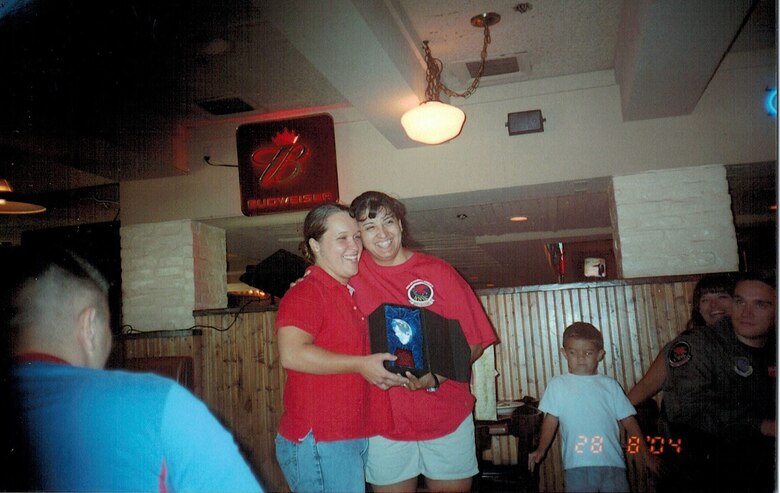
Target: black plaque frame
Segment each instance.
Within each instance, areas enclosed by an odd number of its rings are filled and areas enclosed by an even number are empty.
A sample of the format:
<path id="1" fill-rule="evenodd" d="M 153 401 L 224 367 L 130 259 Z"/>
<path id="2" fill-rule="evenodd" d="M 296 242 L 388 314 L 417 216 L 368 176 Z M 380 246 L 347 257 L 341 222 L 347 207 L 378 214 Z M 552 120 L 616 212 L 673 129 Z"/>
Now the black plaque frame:
<path id="1" fill-rule="evenodd" d="M 385 367 L 390 371 L 402 374 L 408 371 L 419 378 L 430 372 L 461 382 L 469 382 L 471 375 L 471 351 L 458 321 L 445 318 L 425 308 L 391 304 L 381 304 L 369 317 L 369 328 L 371 349 L 372 353 L 393 352 L 392 349 L 400 344 L 392 340 L 393 327 L 388 326 L 395 320 L 403 320 L 414 330 L 421 333 L 411 335 L 410 342 L 421 341 L 422 358 L 414 357 L 414 366 L 400 365 L 393 362 L 385 362 Z M 412 345 L 400 345 L 404 349 L 414 352 L 416 348 Z M 419 320 L 419 326 L 415 327 L 409 320 Z M 421 339 L 414 339 L 418 334 Z"/>

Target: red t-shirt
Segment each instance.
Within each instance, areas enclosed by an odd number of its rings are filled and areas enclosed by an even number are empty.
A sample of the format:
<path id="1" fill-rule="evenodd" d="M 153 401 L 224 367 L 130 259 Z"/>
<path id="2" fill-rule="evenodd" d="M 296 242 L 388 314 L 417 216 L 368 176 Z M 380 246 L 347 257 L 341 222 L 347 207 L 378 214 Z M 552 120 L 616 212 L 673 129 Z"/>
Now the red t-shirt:
<path id="1" fill-rule="evenodd" d="M 481 344 L 484 349 L 497 340 L 496 334 L 478 299 L 466 281 L 445 261 L 416 251 L 409 260 L 398 266 L 384 267 L 375 263 L 369 254 L 364 253 L 361 258 L 358 274 L 351 279 L 350 283 L 355 289 L 354 296 L 361 311 L 369 315 L 384 302 L 410 306 L 422 306 L 445 318 L 458 320 L 469 345 Z M 392 431 L 382 435 L 393 440 L 426 440 L 440 437 L 452 433 L 472 411 L 475 399 L 471 393 L 469 384 L 446 380 L 436 392 L 410 391 L 401 387 L 394 387 L 388 391 L 392 407 L 394 427 Z"/>
<path id="2" fill-rule="evenodd" d="M 303 439 L 311 429 L 316 441 L 332 441 L 367 437 L 379 434 L 390 427 L 390 416 L 387 393 L 370 384 L 359 374 L 316 375 L 287 369 L 287 378 L 284 390 L 284 411 L 278 427 L 279 434 L 291 441 Z M 356 305 L 347 287 L 336 280 L 319 267 L 309 267 L 310 274 L 287 291 L 280 303 L 275 327 L 294 326 L 311 334 L 315 345 L 330 351 L 344 354 L 361 355 L 369 354 L 369 347 L 367 319 Z"/>

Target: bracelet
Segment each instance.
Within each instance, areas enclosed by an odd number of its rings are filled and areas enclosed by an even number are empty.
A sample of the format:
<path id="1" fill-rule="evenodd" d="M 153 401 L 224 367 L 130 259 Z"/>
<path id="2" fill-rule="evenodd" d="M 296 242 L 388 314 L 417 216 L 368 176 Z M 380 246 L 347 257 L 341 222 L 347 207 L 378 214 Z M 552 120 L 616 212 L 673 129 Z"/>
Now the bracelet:
<path id="1" fill-rule="evenodd" d="M 434 379 L 434 386 L 432 387 L 427 388 L 426 391 L 431 392 L 436 392 L 440 385 L 438 378 L 435 373 L 431 372 L 432 375 Z"/>

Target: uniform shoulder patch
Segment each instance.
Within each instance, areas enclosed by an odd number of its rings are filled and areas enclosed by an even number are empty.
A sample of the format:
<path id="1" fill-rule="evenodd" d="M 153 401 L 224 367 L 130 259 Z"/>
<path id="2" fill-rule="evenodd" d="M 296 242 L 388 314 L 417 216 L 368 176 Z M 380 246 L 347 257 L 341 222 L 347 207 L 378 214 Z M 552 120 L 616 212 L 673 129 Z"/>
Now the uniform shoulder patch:
<path id="1" fill-rule="evenodd" d="M 679 341 L 673 345 L 668 352 L 667 356 L 667 360 L 670 367 L 674 368 L 682 366 L 689 362 L 692 356 L 691 357 L 690 345 L 684 341 Z"/>
<path id="2" fill-rule="evenodd" d="M 735 357 L 734 371 L 739 375 L 743 377 L 748 377 L 753 374 L 753 368 L 749 359 L 743 356 Z"/>

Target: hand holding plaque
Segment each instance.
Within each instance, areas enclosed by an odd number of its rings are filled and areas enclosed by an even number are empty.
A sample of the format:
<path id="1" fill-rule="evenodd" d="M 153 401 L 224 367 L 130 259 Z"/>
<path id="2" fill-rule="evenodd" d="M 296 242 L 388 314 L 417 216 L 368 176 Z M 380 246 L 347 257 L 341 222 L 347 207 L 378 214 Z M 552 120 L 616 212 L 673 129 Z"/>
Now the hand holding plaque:
<path id="1" fill-rule="evenodd" d="M 424 308 L 390 304 L 382 304 L 369 317 L 369 325 L 372 353 L 387 352 L 393 354 L 397 357 L 396 361 L 386 361 L 385 365 L 389 371 L 404 374 L 408 371 L 418 378 L 430 372 L 461 382 L 469 382 L 471 370 L 470 360 L 471 352 L 458 321 L 444 318 Z"/>

